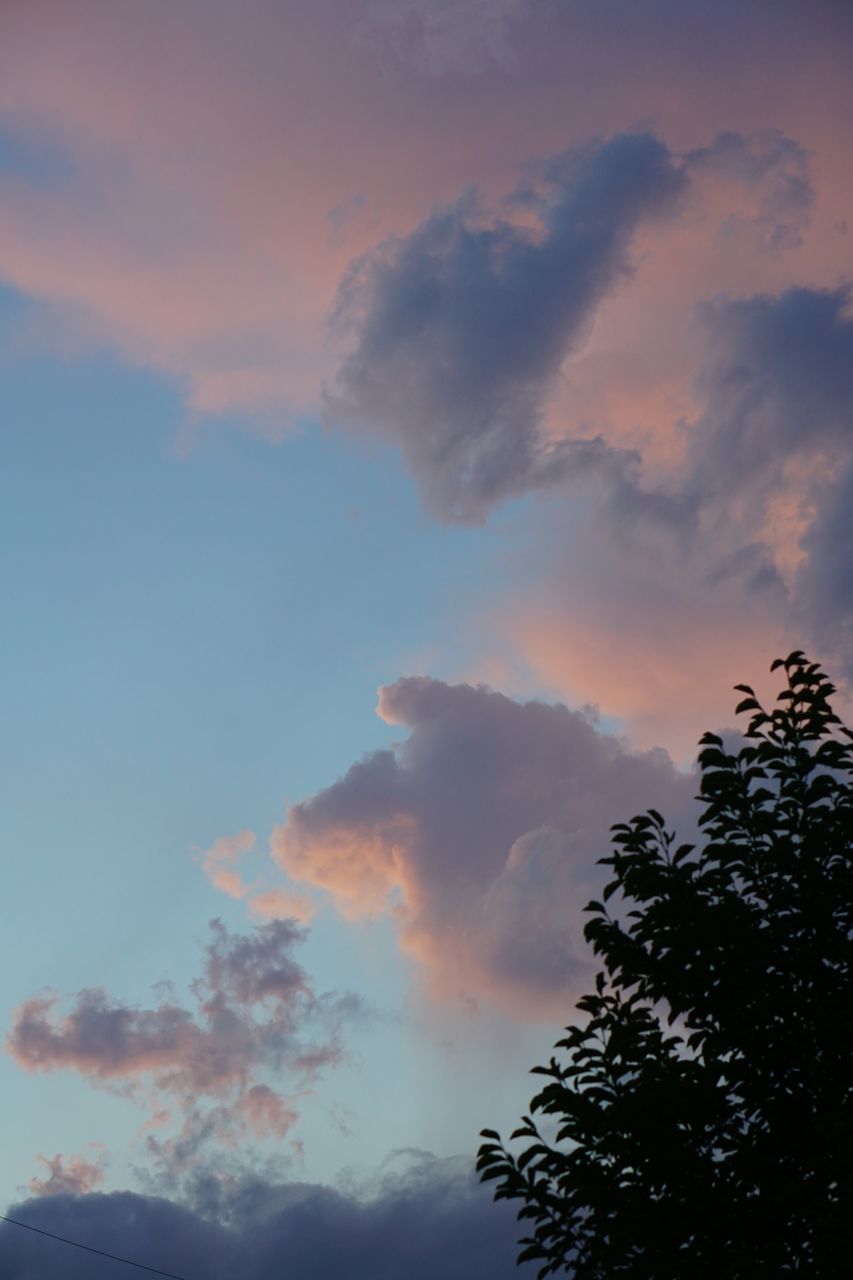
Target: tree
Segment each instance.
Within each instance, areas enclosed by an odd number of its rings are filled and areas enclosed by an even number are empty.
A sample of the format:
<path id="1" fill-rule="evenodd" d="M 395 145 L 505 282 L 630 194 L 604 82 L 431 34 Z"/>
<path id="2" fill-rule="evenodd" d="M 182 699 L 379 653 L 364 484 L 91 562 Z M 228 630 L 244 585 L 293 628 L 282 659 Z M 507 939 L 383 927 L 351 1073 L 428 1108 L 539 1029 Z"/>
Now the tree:
<path id="1" fill-rule="evenodd" d="M 746 685 L 737 712 L 751 715 L 740 749 L 730 754 L 720 737 L 707 732 L 701 740 L 701 843 L 679 845 L 656 810 L 613 828 L 612 872 L 601 902 L 589 902 L 585 936 L 604 965 L 593 990 L 576 1004 L 586 1020 L 568 1027 L 548 1065 L 533 1069 L 547 1081 L 511 1139 L 528 1141 L 519 1155 L 506 1147 L 495 1130 L 483 1130 L 477 1165 L 483 1180 L 497 1180 L 495 1197 L 522 1201 L 518 1217 L 533 1223 L 518 1258 L 538 1261 L 540 1278 L 564 1269 L 580 1280 L 629 1277 L 745 1280 L 798 1273 L 814 1278 L 849 1276 L 853 1252 L 853 1124 L 851 960 L 853 929 L 853 735 L 831 710 L 833 687 L 818 666 L 796 652 L 772 665 L 785 670 L 788 684 L 769 713 Z"/>

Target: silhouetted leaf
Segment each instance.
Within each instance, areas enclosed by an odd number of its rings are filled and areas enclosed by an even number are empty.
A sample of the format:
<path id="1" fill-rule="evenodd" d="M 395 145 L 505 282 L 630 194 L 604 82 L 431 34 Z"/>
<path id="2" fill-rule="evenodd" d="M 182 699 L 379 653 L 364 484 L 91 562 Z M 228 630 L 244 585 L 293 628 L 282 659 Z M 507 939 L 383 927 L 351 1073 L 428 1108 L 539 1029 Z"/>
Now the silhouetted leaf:
<path id="1" fill-rule="evenodd" d="M 656 809 L 612 827 L 614 853 L 599 861 L 613 870 L 602 901 L 619 893 L 625 912 L 613 920 L 595 899 L 583 932 L 603 964 L 591 992 L 576 1002 L 580 1018 L 556 1045 L 565 1056 L 533 1071 L 549 1079 L 530 1109 L 558 1123 L 547 1141 L 528 1115 L 511 1139 L 528 1144 L 515 1161 L 492 1129 L 477 1161 L 483 1178 L 496 1180 L 495 1197 L 520 1201 L 519 1216 L 534 1224 L 520 1257 L 543 1262 L 540 1277 L 568 1269 L 577 1280 L 635 1277 L 639 1280 L 773 1280 L 794 1271 L 817 1280 L 846 1278 L 853 1244 L 853 1091 L 849 1064 L 853 1035 L 853 736 L 830 707 L 834 688 L 818 666 L 796 650 L 772 666 L 785 669 L 787 685 L 771 712 L 763 710 L 747 684 L 738 712 L 751 712 L 746 742 L 729 756 L 719 735 L 706 732 L 700 741 L 702 843 L 678 845 Z"/>

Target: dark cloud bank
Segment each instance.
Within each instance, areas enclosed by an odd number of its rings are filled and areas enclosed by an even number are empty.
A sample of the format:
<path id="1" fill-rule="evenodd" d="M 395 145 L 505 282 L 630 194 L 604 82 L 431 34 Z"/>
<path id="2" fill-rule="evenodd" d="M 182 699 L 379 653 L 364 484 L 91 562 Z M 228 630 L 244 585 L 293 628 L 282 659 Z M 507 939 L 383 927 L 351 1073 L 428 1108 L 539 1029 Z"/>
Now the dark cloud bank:
<path id="1" fill-rule="evenodd" d="M 360 1198 L 322 1186 L 294 1184 L 278 1185 L 251 1179 L 228 1189 L 215 1179 L 199 1182 L 189 1204 L 126 1192 L 80 1196 L 56 1195 L 15 1205 L 8 1214 L 28 1223 L 192 1280 L 342 1280 L 400 1280 L 472 1280 L 480 1276 L 496 1280 L 534 1273 L 528 1268 L 517 1270 L 514 1262 L 518 1229 L 513 1211 L 505 1205 L 492 1205 L 489 1191 L 475 1184 L 469 1161 L 426 1159 L 395 1177 L 388 1177 L 368 1197 Z M 120 1274 L 144 1274 L 0 1222 L 0 1274 L 4 1280 L 98 1280 Z"/>

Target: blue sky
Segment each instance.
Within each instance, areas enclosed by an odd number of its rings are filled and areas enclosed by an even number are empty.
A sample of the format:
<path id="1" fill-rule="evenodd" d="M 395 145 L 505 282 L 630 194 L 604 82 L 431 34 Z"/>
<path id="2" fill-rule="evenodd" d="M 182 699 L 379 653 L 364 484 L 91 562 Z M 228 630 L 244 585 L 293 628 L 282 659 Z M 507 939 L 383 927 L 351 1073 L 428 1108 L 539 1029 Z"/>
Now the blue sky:
<path id="1" fill-rule="evenodd" d="M 497 575 L 495 550 L 473 530 L 436 528 L 425 520 L 394 457 L 339 441 L 310 419 L 286 447 L 273 448 L 238 420 L 211 423 L 185 456 L 177 444 L 186 417 L 179 390 L 166 378 L 131 370 L 104 352 L 69 362 L 34 351 L 6 360 L 2 536 L 4 597 L 13 603 L 4 630 L 2 755 L 7 797 L 1 824 L 16 903 L 6 932 L 18 962 L 4 971 L 1 1000 L 8 1010 L 39 988 L 108 986 L 119 998 L 138 999 L 164 979 L 184 986 L 194 979 L 209 916 L 223 915 L 239 926 L 244 910 L 208 888 L 196 856 L 220 835 L 253 824 L 263 834 L 282 818 L 286 805 L 312 792 L 365 751 L 388 744 L 397 734 L 373 715 L 377 685 L 436 653 L 464 661 L 468 639 L 458 617 Z M 405 1007 L 407 988 L 387 921 L 364 925 L 353 935 L 336 927 L 326 914 L 315 925 L 303 956 L 319 987 L 367 990 L 365 1024 L 351 1031 L 353 1062 L 327 1101 L 312 1103 L 306 1168 L 315 1176 L 334 1179 L 340 1162 L 369 1168 L 394 1148 L 427 1039 Z M 6 1199 L 31 1177 L 34 1148 L 77 1148 L 93 1141 L 128 1148 L 143 1120 L 136 1109 L 69 1078 L 26 1077 L 4 1056 L 4 1086 L 22 1101 L 7 1129 Z M 411 1123 L 404 1145 L 455 1148 L 434 1110 Z M 390 1102 L 377 1117 L 364 1105 L 365 1071 Z M 7 294 L 3 322 L 26 326 L 26 305 Z M 341 1127 L 358 1127 L 358 1143 L 342 1141 Z"/>

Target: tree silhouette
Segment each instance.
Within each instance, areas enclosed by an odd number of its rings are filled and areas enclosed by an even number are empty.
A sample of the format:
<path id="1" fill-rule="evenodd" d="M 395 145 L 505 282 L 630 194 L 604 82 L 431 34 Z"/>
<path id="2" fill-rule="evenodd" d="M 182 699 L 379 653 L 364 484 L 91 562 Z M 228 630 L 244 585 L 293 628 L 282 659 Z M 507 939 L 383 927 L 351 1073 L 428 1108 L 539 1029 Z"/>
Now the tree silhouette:
<path id="1" fill-rule="evenodd" d="M 746 685 L 737 711 L 751 713 L 743 744 L 734 754 L 711 732 L 701 738 L 702 843 L 680 846 L 655 810 L 613 828 L 612 876 L 600 902 L 590 902 L 585 935 L 604 964 L 593 991 L 578 1002 L 584 1023 L 568 1027 L 548 1065 L 533 1069 L 548 1080 L 512 1138 L 530 1140 L 519 1155 L 510 1151 L 494 1130 L 483 1130 L 477 1165 L 483 1180 L 498 1180 L 494 1197 L 522 1201 L 518 1216 L 533 1224 L 518 1257 L 540 1262 L 540 1278 L 566 1268 L 579 1280 L 609 1280 L 618 1276 L 742 1280 L 799 1273 L 813 1278 L 850 1276 L 853 1239 L 853 1124 L 851 956 L 852 952 L 853 735 L 831 710 L 833 687 L 817 665 L 796 652 L 772 665 L 785 670 L 788 684 L 769 713 Z"/>

